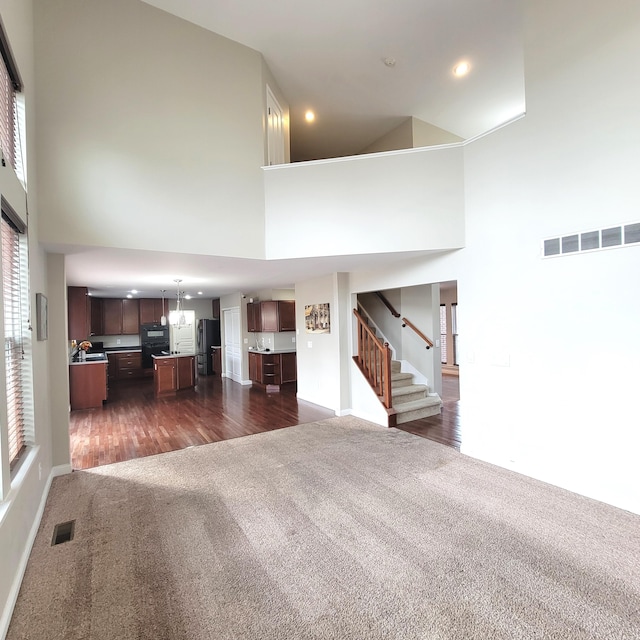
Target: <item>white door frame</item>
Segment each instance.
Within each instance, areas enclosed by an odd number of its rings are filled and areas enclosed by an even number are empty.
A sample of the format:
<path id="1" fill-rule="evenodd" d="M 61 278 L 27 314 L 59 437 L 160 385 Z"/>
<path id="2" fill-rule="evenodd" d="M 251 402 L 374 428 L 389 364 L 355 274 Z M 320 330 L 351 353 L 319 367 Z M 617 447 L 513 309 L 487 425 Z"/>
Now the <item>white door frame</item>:
<path id="1" fill-rule="evenodd" d="M 269 86 L 267 84 L 266 89 L 267 121 L 267 163 L 270 167 L 271 165 L 285 164 L 284 118 L 282 109 Z"/>
<path id="2" fill-rule="evenodd" d="M 223 364 L 224 362 L 222 376 L 232 379 L 235 382 L 242 383 L 242 343 L 241 320 L 240 307 L 230 307 L 222 310 L 223 318 Z"/>

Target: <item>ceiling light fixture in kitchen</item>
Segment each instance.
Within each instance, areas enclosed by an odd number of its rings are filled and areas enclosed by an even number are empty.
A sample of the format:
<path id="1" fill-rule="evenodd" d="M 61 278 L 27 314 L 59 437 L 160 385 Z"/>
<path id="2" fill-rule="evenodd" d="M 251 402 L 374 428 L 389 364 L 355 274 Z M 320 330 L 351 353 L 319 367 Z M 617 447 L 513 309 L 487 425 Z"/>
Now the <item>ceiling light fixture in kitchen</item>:
<path id="1" fill-rule="evenodd" d="M 186 324 L 185 316 L 181 304 L 181 300 L 180 283 L 183 281 L 180 279 L 175 279 L 174 282 L 176 282 L 177 288 L 177 299 L 176 310 L 174 316 L 174 321 L 171 323 L 177 326 L 182 326 Z"/>
<path id="2" fill-rule="evenodd" d="M 167 322 L 167 318 L 165 314 L 165 302 L 164 302 L 166 290 L 162 289 L 164 290 L 161 290 L 162 296 L 162 314 L 160 320 L 160 322 L 162 326 L 166 326 Z"/>

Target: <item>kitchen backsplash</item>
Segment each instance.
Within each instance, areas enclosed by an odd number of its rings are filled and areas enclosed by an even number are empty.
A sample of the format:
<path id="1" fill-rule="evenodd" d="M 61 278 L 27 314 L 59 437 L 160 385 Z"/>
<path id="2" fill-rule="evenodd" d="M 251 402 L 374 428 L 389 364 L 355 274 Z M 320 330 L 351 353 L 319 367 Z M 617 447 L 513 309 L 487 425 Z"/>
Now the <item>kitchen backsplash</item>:
<path id="1" fill-rule="evenodd" d="M 102 342 L 105 348 L 116 347 L 123 347 L 127 346 L 136 347 L 140 347 L 140 338 L 139 334 L 135 334 L 131 335 L 127 335 L 93 336 L 89 339 L 93 342 Z"/>

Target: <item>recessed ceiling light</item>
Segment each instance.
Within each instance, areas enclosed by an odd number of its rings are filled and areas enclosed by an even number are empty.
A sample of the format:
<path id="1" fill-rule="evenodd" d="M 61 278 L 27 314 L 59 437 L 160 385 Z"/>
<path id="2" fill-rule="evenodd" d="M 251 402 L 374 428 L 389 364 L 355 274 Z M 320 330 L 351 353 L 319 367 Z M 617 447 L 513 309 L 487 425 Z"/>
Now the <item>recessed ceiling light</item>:
<path id="1" fill-rule="evenodd" d="M 454 75 L 458 77 L 465 76 L 470 71 L 471 65 L 466 61 L 461 61 L 454 66 L 453 71 Z"/>
<path id="2" fill-rule="evenodd" d="M 132 289 L 131 292 L 133 294 L 137 294 L 138 292 L 138 290 L 134 289 Z"/>
<path id="3" fill-rule="evenodd" d="M 310 123 L 314 121 L 315 119 L 315 115 L 313 111 L 309 110 L 305 112 L 305 120 Z"/>
<path id="4" fill-rule="evenodd" d="M 203 292 L 201 291 L 196 292 L 199 294 L 197 295 L 203 295 Z"/>
<path id="5" fill-rule="evenodd" d="M 132 298 L 132 295 L 131 294 L 127 294 L 127 295 L 126 297 L 130 299 Z"/>
<path id="6" fill-rule="evenodd" d="M 186 294 L 185 297 L 185 299 L 189 300 L 191 299 L 191 295 L 190 294 Z"/>
<path id="7" fill-rule="evenodd" d="M 396 60 L 392 57 L 385 57 L 384 59 L 383 57 L 383 62 L 387 67 L 391 68 L 395 67 L 396 63 Z"/>

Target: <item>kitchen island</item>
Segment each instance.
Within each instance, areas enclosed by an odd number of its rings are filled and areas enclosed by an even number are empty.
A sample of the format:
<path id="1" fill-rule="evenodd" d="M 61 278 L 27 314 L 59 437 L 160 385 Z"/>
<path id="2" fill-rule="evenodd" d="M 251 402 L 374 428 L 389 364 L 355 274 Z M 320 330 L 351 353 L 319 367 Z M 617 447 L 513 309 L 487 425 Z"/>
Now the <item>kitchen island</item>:
<path id="1" fill-rule="evenodd" d="M 154 389 L 156 397 L 175 395 L 177 391 L 195 387 L 195 354 L 171 354 L 169 355 L 152 355 L 153 362 L 154 382 Z"/>
<path id="2" fill-rule="evenodd" d="M 81 360 L 78 354 L 74 354 L 69 363 L 70 406 L 72 410 L 76 410 L 102 407 L 102 403 L 108 399 L 108 379 L 107 372 L 108 360 L 104 353 L 88 354 L 87 360 Z"/>

